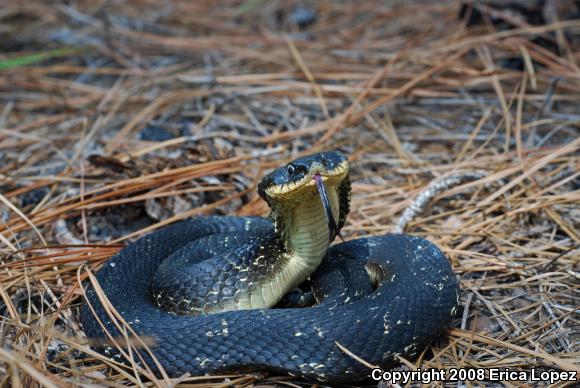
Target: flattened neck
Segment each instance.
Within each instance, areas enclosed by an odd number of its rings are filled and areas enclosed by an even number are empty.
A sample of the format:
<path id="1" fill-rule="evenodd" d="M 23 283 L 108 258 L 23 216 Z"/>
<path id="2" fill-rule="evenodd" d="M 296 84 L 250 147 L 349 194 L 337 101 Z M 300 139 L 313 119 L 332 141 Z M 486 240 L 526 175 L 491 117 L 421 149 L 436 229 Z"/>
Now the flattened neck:
<path id="1" fill-rule="evenodd" d="M 274 214 L 274 221 L 277 235 L 283 242 L 288 256 L 293 265 L 314 270 L 320 263 L 326 254 L 330 243 L 328 221 L 321 200 L 315 191 L 304 196 L 301 202 Z M 335 221 L 339 216 L 339 199 L 335 190 L 330 190 L 328 194 Z"/>

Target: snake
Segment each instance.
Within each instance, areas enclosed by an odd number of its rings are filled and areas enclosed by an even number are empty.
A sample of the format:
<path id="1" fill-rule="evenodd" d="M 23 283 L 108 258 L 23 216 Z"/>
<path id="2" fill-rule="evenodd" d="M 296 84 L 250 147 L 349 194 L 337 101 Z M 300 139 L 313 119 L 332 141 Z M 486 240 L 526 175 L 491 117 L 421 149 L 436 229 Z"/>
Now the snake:
<path id="1" fill-rule="evenodd" d="M 240 216 L 208 216 L 191 218 L 163 227 L 132 242 L 105 263 L 86 287 L 86 300 L 79 314 L 86 334 L 91 339 L 106 339 L 96 348 L 104 355 L 121 360 L 128 356 L 119 349 L 127 349 L 129 333 L 149 339 L 147 346 L 133 346 L 132 358 L 159 374 L 162 369 L 167 376 L 200 375 L 236 372 L 267 371 L 332 383 L 366 380 L 371 372 L 370 365 L 386 368 L 400 363 L 400 357 L 415 358 L 449 326 L 459 306 L 459 286 L 448 259 L 436 245 L 424 238 L 403 234 L 390 234 L 357 238 L 332 245 L 345 225 L 350 208 L 351 188 L 348 158 L 342 151 L 332 150 L 301 157 L 266 174 L 257 184 L 257 192 L 271 210 L 268 218 Z M 118 323 L 121 317 L 131 330 Z"/>

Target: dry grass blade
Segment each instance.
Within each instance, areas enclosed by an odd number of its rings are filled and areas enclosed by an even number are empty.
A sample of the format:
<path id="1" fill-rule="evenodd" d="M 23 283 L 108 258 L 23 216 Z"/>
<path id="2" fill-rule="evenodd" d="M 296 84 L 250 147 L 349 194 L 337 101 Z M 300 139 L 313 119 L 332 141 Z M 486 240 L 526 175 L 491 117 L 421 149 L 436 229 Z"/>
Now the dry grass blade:
<path id="1" fill-rule="evenodd" d="M 24 357 L 19 354 L 0 348 L 0 361 L 10 366 L 12 370 L 7 376 L 10 380 L 11 385 L 15 387 L 23 386 L 22 377 L 18 375 L 19 370 L 23 371 L 37 383 L 48 388 L 53 388 L 66 387 L 67 385 L 63 382 L 55 382 L 41 371 L 37 369 Z"/>
<path id="2" fill-rule="evenodd" d="M 97 294 L 109 317 L 116 327 L 119 332 L 124 334 L 120 340 L 114 338 L 107 330 L 95 312 L 93 306 L 89 307 L 109 339 L 115 346 L 126 360 L 129 360 L 137 383 L 141 383 L 141 374 L 143 374 L 153 381 L 156 381 L 155 375 L 147 364 L 144 371 L 141 367 L 144 361 L 140 353 L 136 351 L 135 345 L 144 348 L 150 356 L 155 364 L 155 366 L 159 371 L 165 383 L 169 385 L 169 377 L 152 352 L 145 340 L 140 338 L 109 301 L 107 297 L 103 292 L 94 275 L 89 271 L 87 274 L 91 285 Z M 85 291 L 80 279 L 80 272 L 82 268 L 79 268 L 79 284 L 81 284 L 83 295 L 86 299 Z M 134 360 L 136 355 L 139 360 Z"/>
<path id="3" fill-rule="evenodd" d="M 45 242 L 44 238 L 41 233 L 28 217 L 24 214 L 1 194 L 0 195 L 0 201 L 6 205 L 8 207 L 28 224 L 34 231 L 40 239 L 42 243 L 46 245 L 46 240 Z"/>

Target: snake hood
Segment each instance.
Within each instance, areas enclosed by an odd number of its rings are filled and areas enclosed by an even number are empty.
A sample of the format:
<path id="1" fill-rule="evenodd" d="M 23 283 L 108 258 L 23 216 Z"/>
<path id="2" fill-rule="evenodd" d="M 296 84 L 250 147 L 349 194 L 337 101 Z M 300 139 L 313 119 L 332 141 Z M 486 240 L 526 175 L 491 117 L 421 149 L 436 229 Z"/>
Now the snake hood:
<path id="1" fill-rule="evenodd" d="M 339 151 L 327 151 L 299 158 L 271 172 L 262 178 L 258 185 L 258 193 L 269 205 L 276 233 L 282 241 L 290 241 L 290 236 L 293 232 L 294 220 L 303 215 L 305 205 L 313 203 L 317 206 L 322 206 L 326 214 L 330 231 L 330 242 L 339 233 L 345 222 L 350 208 L 350 197 L 351 189 L 348 159 L 346 155 Z"/>

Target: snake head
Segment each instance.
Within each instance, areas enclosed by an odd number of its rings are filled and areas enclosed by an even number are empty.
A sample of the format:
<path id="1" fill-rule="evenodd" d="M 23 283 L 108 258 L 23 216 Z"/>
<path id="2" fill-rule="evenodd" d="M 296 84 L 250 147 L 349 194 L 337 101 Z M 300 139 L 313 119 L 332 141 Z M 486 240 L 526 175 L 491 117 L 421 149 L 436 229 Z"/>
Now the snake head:
<path id="1" fill-rule="evenodd" d="M 301 194 L 308 189 L 316 189 L 316 183 L 313 178 L 318 174 L 328 189 L 337 187 L 344 181 L 348 174 L 349 169 L 348 160 L 345 154 L 339 151 L 328 151 L 305 156 L 297 159 L 271 172 L 262 178 L 258 185 L 258 194 L 267 202 L 300 199 Z"/>

